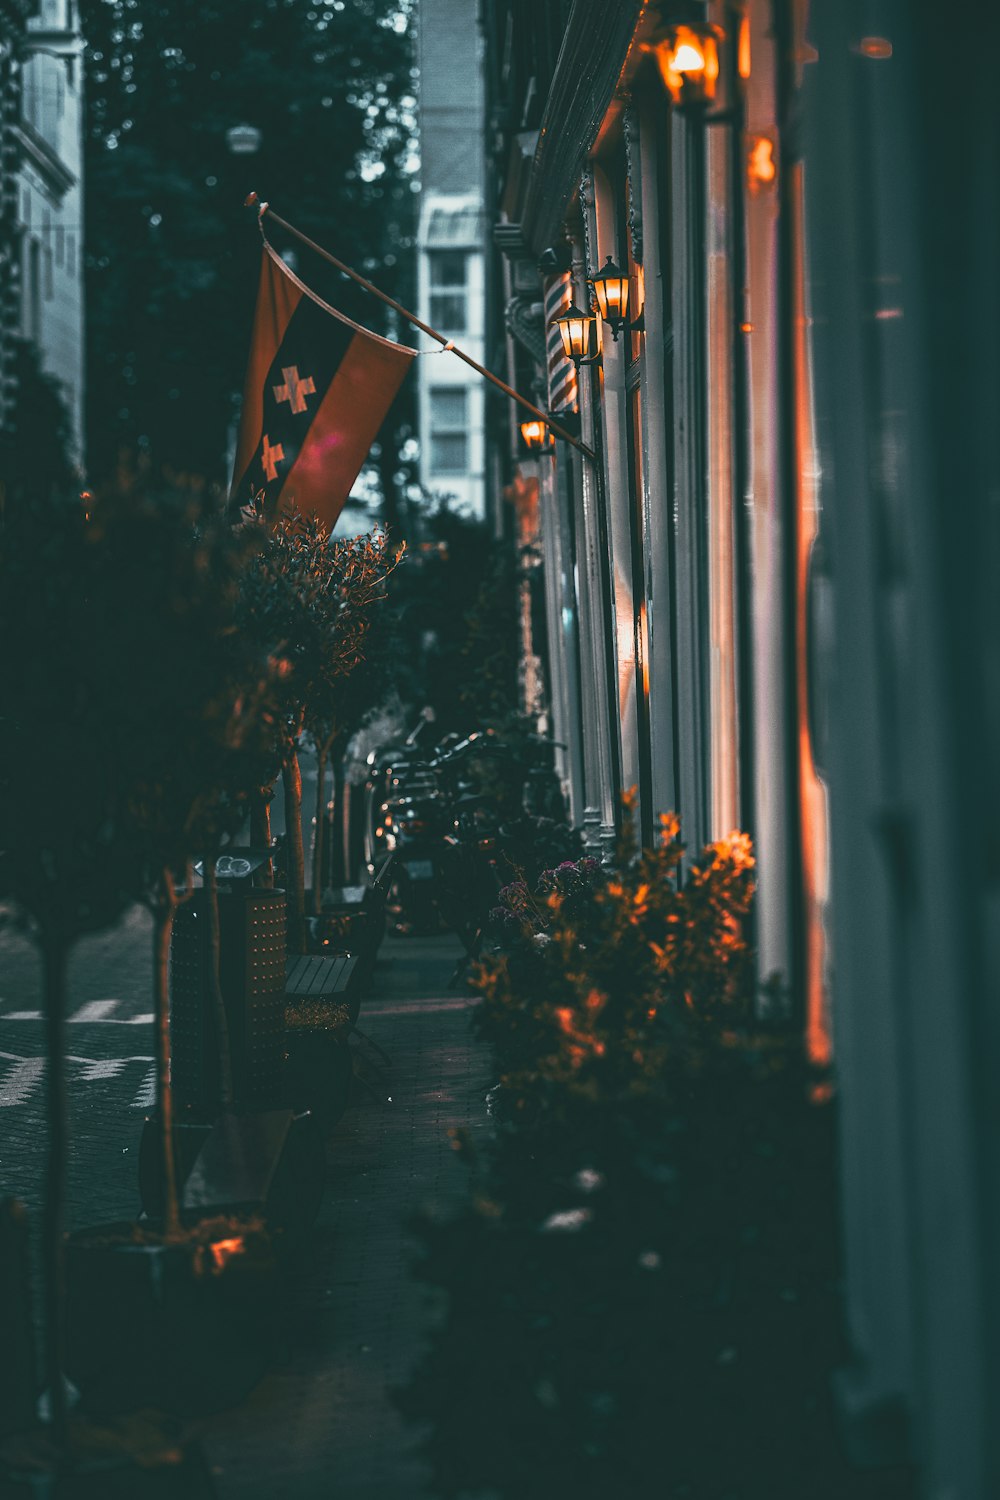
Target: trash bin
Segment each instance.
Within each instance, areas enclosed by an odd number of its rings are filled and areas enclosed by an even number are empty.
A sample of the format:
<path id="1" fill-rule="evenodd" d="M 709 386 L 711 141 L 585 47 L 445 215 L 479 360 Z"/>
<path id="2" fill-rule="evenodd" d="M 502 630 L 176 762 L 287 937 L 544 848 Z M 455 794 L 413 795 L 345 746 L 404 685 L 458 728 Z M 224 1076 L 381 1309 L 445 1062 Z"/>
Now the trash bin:
<path id="1" fill-rule="evenodd" d="M 284 1046 L 284 1017 L 286 897 L 283 890 L 252 888 L 247 880 L 219 892 L 220 982 L 228 1024 L 235 1102 L 240 1109 L 265 1109 L 276 1106 L 281 1099 Z M 172 1078 L 176 1107 L 212 1118 L 221 1104 L 221 1084 L 215 1010 L 209 982 L 209 936 L 205 892 L 199 891 L 176 915 L 172 937 L 170 976 Z"/>

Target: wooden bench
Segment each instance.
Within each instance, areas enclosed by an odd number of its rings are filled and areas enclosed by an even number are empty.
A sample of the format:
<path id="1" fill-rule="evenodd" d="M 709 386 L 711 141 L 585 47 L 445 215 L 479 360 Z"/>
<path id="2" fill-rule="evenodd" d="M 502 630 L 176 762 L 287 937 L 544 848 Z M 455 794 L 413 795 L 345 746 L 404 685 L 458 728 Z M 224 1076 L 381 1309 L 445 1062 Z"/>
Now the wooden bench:
<path id="1" fill-rule="evenodd" d="M 358 961 L 357 955 L 342 953 L 331 956 L 291 956 L 286 961 L 286 973 L 285 990 L 286 1000 L 330 998 L 340 995 L 346 995 Z"/>

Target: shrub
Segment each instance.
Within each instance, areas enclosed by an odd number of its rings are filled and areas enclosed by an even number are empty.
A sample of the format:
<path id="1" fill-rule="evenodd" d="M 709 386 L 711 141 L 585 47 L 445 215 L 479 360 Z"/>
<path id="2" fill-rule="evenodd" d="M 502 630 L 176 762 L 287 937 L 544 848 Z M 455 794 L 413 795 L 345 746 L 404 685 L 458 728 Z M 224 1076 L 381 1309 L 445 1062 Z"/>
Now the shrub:
<path id="1" fill-rule="evenodd" d="M 492 1043 L 501 1072 L 495 1137 L 478 1180 L 484 1190 L 456 1220 L 421 1223 L 421 1277 L 445 1293 L 445 1309 L 424 1362 L 400 1400 L 406 1413 L 428 1425 L 425 1444 L 437 1493 L 514 1497 L 660 1495 L 675 1500 L 849 1500 L 905 1495 L 906 1477 L 865 1479 L 845 1467 L 834 1440 L 827 1389 L 829 1371 L 843 1358 L 838 1305 L 834 1127 L 830 1091 L 814 1073 L 793 1028 L 756 1023 L 752 957 L 745 931 L 753 893 L 751 848 L 742 834 L 713 844 L 684 875 L 677 819 L 665 818 L 660 847 L 635 857 L 624 846 L 614 872 L 581 861 L 507 888 L 500 903 L 506 946 L 479 966 L 479 1031 Z"/>

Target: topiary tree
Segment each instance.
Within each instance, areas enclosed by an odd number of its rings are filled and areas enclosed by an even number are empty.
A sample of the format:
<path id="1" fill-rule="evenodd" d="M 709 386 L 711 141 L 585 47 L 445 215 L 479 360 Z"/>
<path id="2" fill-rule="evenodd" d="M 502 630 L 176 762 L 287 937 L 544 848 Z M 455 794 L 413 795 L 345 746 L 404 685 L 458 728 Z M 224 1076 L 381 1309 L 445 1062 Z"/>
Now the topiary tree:
<path id="1" fill-rule="evenodd" d="M 30 649 L 4 652 L 0 664 L 0 787 L 7 810 L 0 889 L 37 936 L 43 963 L 48 1067 L 49 1153 L 43 1233 L 46 1301 L 46 1369 L 56 1441 L 65 1442 L 66 1412 L 63 1390 L 63 1228 L 68 1141 L 65 1066 L 66 975 L 70 949 L 80 934 L 113 921 L 131 898 L 145 899 L 154 915 L 154 1001 L 168 1237 L 180 1229 L 172 1150 L 167 978 L 170 931 L 178 900 L 177 873 L 243 821 L 248 789 L 270 718 L 270 668 L 233 630 L 236 582 L 252 540 L 202 516 L 189 502 L 121 495 L 86 512 L 80 502 L 47 497 L 19 508 L 0 537 L 0 624 L 7 642 L 23 641 Z"/>
<path id="2" fill-rule="evenodd" d="M 258 536 L 260 546 L 241 581 L 239 600 L 240 628 L 264 650 L 281 656 L 285 668 L 280 685 L 280 710 L 275 717 L 271 767 L 275 776 L 279 768 L 283 781 L 289 869 L 289 945 L 293 952 L 305 949 L 305 874 L 301 822 L 302 781 L 297 749 L 301 735 L 308 730 L 321 758 L 321 780 L 330 749 L 339 732 L 346 681 L 365 659 L 365 647 L 376 606 L 384 596 L 386 580 L 402 552 L 381 534 L 332 541 L 316 519 L 291 510 L 271 530 L 259 506 L 246 515 L 246 526 Z M 265 784 L 260 794 L 266 799 L 270 789 Z"/>
<path id="3" fill-rule="evenodd" d="M 100 664 L 104 711 L 114 731 L 114 756 L 126 827 L 134 849 L 133 890 L 152 912 L 159 1115 L 164 1169 L 164 1233 L 168 1239 L 179 1234 L 180 1224 L 173 1156 L 173 1117 L 169 1073 L 168 957 L 174 916 L 182 898 L 177 877 L 183 873 L 184 896 L 192 894 L 191 860 L 203 854 L 211 897 L 215 855 L 222 841 L 245 822 L 251 792 L 275 725 L 274 685 L 281 668 L 237 630 L 236 608 L 240 585 L 257 538 L 208 514 L 189 498 L 131 496 L 97 507 L 90 531 L 99 559 L 100 606 L 95 612 L 92 651 Z M 225 1039 L 224 1013 L 215 983 L 219 1038 Z"/>
<path id="4" fill-rule="evenodd" d="M 338 659 L 345 670 L 318 683 L 306 706 L 304 726 L 313 743 L 316 759 L 315 835 L 312 854 L 312 891 L 314 915 L 321 912 L 327 769 L 332 764 L 338 794 L 342 787 L 341 755 L 349 739 L 384 698 L 391 676 L 391 639 L 385 610 L 377 607 L 386 599 L 385 580 L 403 551 L 389 546 L 383 535 L 357 537 L 336 545 L 338 568 L 342 568 L 342 607 L 338 619 L 338 634 L 343 647 Z"/>

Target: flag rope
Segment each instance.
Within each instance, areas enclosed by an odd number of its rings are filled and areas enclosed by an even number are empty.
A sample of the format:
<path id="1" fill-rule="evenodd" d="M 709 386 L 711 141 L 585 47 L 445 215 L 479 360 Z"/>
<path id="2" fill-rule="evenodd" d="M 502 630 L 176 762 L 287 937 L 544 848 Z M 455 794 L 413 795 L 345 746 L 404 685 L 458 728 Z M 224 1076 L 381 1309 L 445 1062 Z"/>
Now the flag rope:
<path id="1" fill-rule="evenodd" d="M 266 200 L 262 200 L 253 191 L 245 201 L 245 206 L 257 208 L 260 231 L 264 239 L 263 217 L 267 215 L 280 227 L 386 305 L 392 308 L 415 327 L 434 339 L 442 346 L 441 352 L 450 352 L 544 423 L 554 434 L 570 444 L 592 462 L 597 461 L 591 448 L 564 428 L 549 415 L 458 347 L 452 341 L 424 322 L 398 302 L 276 213 Z"/>

